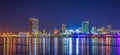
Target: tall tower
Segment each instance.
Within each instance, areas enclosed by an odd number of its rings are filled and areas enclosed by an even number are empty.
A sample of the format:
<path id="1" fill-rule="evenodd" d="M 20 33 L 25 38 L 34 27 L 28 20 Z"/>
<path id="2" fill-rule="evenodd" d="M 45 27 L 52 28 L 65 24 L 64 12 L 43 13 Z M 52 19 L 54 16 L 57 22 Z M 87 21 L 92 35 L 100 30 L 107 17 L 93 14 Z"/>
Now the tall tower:
<path id="1" fill-rule="evenodd" d="M 91 34 L 92 32 L 93 34 L 97 32 L 97 30 L 96 26 L 93 26 L 91 30 Z"/>
<path id="2" fill-rule="evenodd" d="M 82 24 L 82 33 L 89 33 L 89 21 L 83 21 Z"/>
<path id="3" fill-rule="evenodd" d="M 66 28 L 66 24 L 62 24 L 62 32 L 65 32 Z"/>
<path id="4" fill-rule="evenodd" d="M 110 31 L 112 30 L 112 26 L 111 25 L 107 25 L 107 31 L 111 32 Z"/>
<path id="5" fill-rule="evenodd" d="M 39 20 L 35 18 L 29 18 L 29 28 L 30 34 L 35 35 L 37 35 L 39 31 Z"/>

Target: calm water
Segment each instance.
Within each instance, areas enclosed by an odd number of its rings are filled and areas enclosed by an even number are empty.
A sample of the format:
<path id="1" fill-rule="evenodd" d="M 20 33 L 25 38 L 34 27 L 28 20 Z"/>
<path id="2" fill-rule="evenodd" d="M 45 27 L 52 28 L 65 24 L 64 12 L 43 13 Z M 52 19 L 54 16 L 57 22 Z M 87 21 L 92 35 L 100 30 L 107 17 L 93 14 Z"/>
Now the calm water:
<path id="1" fill-rule="evenodd" d="M 70 38 L 65 38 L 51 37 L 53 38 L 47 37 L 42 37 L 28 38 L 18 37 L 20 38 L 15 37 L 7 38 L 2 38 L 1 36 L 0 41 L 0 55 L 120 55 L 120 38 L 74 38 L 68 37 Z"/>

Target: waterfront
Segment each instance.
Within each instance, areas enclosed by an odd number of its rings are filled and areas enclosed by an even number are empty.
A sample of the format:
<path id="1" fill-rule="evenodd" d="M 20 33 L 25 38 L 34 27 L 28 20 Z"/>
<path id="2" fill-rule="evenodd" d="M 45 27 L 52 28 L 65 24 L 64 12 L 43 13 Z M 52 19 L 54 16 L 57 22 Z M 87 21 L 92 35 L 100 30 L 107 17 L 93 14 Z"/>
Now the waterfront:
<path id="1" fill-rule="evenodd" d="M 64 37 L 0 37 L 0 55 L 120 55 L 119 50 L 120 52 L 120 38 L 80 38 Z"/>

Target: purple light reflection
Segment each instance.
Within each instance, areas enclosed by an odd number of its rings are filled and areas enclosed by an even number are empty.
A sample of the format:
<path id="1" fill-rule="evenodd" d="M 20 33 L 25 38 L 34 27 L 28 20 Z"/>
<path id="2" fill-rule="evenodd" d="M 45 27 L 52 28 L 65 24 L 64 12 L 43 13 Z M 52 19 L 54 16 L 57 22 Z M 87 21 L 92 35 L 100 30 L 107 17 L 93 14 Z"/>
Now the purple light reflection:
<path id="1" fill-rule="evenodd" d="M 116 43 L 117 41 L 116 45 L 119 46 L 120 46 L 120 38 L 117 38 Z M 117 54 L 120 55 L 120 54 L 119 50 L 120 52 L 120 47 L 115 48 L 117 49 Z"/>

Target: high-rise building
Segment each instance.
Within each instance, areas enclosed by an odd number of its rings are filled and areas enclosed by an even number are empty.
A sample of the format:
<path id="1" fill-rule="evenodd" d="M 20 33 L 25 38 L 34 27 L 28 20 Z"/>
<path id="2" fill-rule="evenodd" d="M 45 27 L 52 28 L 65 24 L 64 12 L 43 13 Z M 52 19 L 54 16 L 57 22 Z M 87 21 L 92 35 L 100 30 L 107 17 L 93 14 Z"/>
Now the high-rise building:
<path id="1" fill-rule="evenodd" d="M 62 32 L 65 32 L 66 28 L 66 24 L 62 24 Z"/>
<path id="2" fill-rule="evenodd" d="M 53 36 L 57 36 L 55 37 L 59 36 L 59 32 L 61 32 L 59 30 L 55 28 L 53 31 Z"/>
<path id="3" fill-rule="evenodd" d="M 38 35 L 39 29 L 39 20 L 35 18 L 29 18 L 29 28 L 30 34 L 34 35 Z"/>
<path id="4" fill-rule="evenodd" d="M 82 24 L 82 33 L 89 33 L 89 21 L 83 21 Z"/>
<path id="5" fill-rule="evenodd" d="M 93 26 L 91 30 L 91 33 L 94 33 L 92 34 L 97 33 L 97 29 L 96 26 Z"/>
<path id="6" fill-rule="evenodd" d="M 108 32 L 112 31 L 112 26 L 111 25 L 107 25 L 107 31 L 110 31 Z"/>

